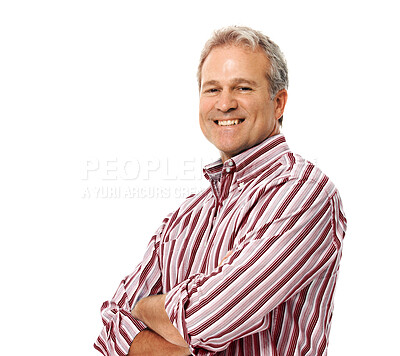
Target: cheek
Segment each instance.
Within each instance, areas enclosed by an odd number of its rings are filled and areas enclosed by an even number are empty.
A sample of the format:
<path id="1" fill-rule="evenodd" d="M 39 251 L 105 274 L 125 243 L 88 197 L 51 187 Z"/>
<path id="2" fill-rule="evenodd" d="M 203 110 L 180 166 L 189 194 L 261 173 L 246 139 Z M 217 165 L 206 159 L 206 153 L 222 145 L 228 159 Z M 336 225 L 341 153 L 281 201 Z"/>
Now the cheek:
<path id="1" fill-rule="evenodd" d="M 258 117 L 262 115 L 266 108 L 266 106 L 264 102 L 259 99 L 261 98 L 251 96 L 247 96 L 237 99 L 238 105 L 241 109 L 246 111 L 250 116 L 254 117 Z"/>
<path id="2" fill-rule="evenodd" d="M 264 123 L 264 125 L 268 125 L 272 122 L 274 121 L 274 116 L 275 118 L 273 105 L 264 104 L 258 104 L 260 105 L 254 107 L 254 111 L 260 123 Z"/>
<path id="3" fill-rule="evenodd" d="M 214 100 L 210 98 L 203 98 L 201 99 L 200 100 L 199 107 L 199 111 L 200 117 L 206 118 L 209 112 L 213 109 L 214 105 Z"/>

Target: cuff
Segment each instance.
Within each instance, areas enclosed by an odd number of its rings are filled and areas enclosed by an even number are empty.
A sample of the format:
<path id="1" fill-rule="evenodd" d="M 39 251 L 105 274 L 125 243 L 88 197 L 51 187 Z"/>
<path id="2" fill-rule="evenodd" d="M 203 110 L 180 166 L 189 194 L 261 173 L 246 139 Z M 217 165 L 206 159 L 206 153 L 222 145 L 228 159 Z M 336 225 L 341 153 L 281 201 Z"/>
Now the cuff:
<path id="1" fill-rule="evenodd" d="M 113 355 L 120 354 L 127 355 L 130 347 L 134 339 L 139 333 L 148 327 L 142 322 L 136 319 L 128 312 L 124 310 L 120 310 L 115 316 L 111 322 L 104 326 L 102 331 L 95 343 L 94 347 L 105 355 Z"/>
<path id="2" fill-rule="evenodd" d="M 186 318 L 186 310 L 189 304 L 189 297 L 188 288 L 189 280 L 187 280 L 177 285 L 167 293 L 165 303 L 165 309 L 168 316 L 171 322 L 188 344 L 192 352 L 191 340 L 190 336 L 188 332 Z"/>

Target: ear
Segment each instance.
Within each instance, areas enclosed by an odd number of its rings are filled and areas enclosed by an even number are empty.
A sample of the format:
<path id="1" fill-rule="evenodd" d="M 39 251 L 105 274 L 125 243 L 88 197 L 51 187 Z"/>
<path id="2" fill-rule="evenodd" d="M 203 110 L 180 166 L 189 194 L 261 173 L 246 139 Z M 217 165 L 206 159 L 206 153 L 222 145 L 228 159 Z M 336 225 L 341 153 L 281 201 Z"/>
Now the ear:
<path id="1" fill-rule="evenodd" d="M 278 119 L 282 117 L 283 115 L 286 104 L 288 98 L 288 94 L 286 89 L 281 89 L 276 95 L 274 99 L 275 109 L 275 118 Z"/>

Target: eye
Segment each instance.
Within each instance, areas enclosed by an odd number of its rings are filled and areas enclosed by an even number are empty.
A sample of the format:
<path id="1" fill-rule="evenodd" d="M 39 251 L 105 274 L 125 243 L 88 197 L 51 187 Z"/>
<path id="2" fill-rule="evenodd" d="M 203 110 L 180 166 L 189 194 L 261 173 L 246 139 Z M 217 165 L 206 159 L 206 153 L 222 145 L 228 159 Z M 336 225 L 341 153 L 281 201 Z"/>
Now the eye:
<path id="1" fill-rule="evenodd" d="M 216 88 L 211 88 L 207 89 L 203 92 L 209 94 L 213 94 L 218 92 L 218 89 Z"/>
<path id="2" fill-rule="evenodd" d="M 248 91 L 252 91 L 252 88 L 248 87 L 238 87 L 238 90 L 244 92 Z"/>

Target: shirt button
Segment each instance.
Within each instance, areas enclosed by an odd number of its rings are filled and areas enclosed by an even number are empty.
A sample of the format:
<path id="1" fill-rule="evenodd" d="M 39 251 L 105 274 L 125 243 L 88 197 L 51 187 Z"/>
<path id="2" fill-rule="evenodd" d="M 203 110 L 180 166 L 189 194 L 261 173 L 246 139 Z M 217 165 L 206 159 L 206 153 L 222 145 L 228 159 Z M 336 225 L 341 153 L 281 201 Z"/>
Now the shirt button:
<path id="1" fill-rule="evenodd" d="M 232 167 L 234 164 L 232 161 L 228 161 L 228 165 Z"/>
<path id="2" fill-rule="evenodd" d="M 232 170 L 228 167 L 226 169 L 227 174 L 228 173 Z"/>

